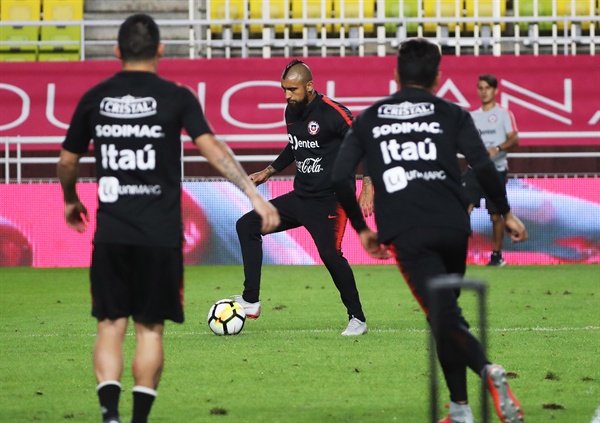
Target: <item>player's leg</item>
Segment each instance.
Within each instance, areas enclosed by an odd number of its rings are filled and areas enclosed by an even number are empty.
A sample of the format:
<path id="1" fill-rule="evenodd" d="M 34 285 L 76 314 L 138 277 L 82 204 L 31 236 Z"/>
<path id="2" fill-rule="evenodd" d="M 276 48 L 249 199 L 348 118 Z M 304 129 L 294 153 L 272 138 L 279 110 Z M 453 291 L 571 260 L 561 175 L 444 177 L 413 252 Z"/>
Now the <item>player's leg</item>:
<path id="1" fill-rule="evenodd" d="M 502 250 L 505 231 L 503 219 L 494 203 L 486 199 L 486 205 L 492 225 L 493 249 L 490 259 L 487 265 L 490 266 L 504 266 L 506 263 L 502 256 Z M 507 171 L 500 171 L 499 174 L 503 181 L 507 181 Z"/>
<path id="2" fill-rule="evenodd" d="M 359 335 L 367 332 L 366 320 L 362 307 L 354 275 L 349 263 L 343 255 L 341 249 L 341 245 L 346 226 L 347 217 L 334 195 L 330 197 L 306 200 L 302 205 L 302 222 L 310 234 L 314 241 L 321 259 L 328 270 L 346 308 L 351 323 L 343 335 Z"/>
<path id="3" fill-rule="evenodd" d="M 135 385 L 133 389 L 133 408 L 132 423 L 146 423 L 153 403 L 157 395 L 157 389 L 161 376 L 164 364 L 163 334 L 164 328 L 164 324 L 160 323 L 154 323 L 150 324 L 135 322 L 136 342 L 136 348 L 132 367 Z"/>
<path id="4" fill-rule="evenodd" d="M 97 327 L 97 335 L 93 355 L 93 360 L 94 370 L 98 384 L 96 389 L 102 412 L 103 422 L 119 422 L 119 413 L 118 409 L 121 387 L 120 381 L 123 370 L 123 344 L 128 322 L 128 318 L 120 318 L 115 320 L 106 319 L 98 320 Z"/>
<path id="5" fill-rule="evenodd" d="M 241 249 L 244 273 L 244 290 L 243 294 L 240 298 L 236 298 L 244 308 L 249 310 L 252 314 L 246 314 L 252 319 L 251 315 L 258 317 L 261 308 L 251 305 L 259 303 L 262 262 L 263 262 L 262 236 L 267 234 L 262 234 L 262 221 L 259 215 L 253 210 L 240 217 L 236 223 L 236 229 Z M 281 219 L 281 224 L 272 233 L 280 232 L 300 226 L 296 218 L 296 214 L 298 201 L 297 197 L 292 192 L 275 198 L 270 201 L 278 211 Z"/>
<path id="6" fill-rule="evenodd" d="M 133 270 L 132 279 L 132 297 L 131 314 L 134 320 L 136 336 L 136 345 L 132 368 L 135 385 L 133 389 L 133 423 L 145 423 L 157 394 L 157 390 L 164 364 L 163 333 L 165 320 L 170 320 L 176 323 L 184 322 L 183 303 L 183 254 L 181 246 L 173 247 L 135 246 L 131 261 Z"/>
<path id="7" fill-rule="evenodd" d="M 500 214 L 490 214 L 490 219 L 492 223 L 493 245 L 493 249 L 488 266 L 502 266 L 506 264 L 502 256 L 502 249 L 505 229 L 504 226 L 504 222 Z"/>
<path id="8" fill-rule="evenodd" d="M 467 392 L 466 367 L 470 367 L 479 373 L 488 362 L 480 343 L 468 330 L 469 326 L 463 316 L 457 300 L 459 295 L 459 291 L 442 291 L 439 296 L 435 315 L 430 312 L 431 299 L 428 287 L 429 280 L 437 275 L 454 274 L 464 275 L 467 249 L 468 233 L 457 229 L 423 228 L 415 228 L 404 233 L 393 241 L 393 250 L 400 268 L 411 290 L 426 314 L 434 334 L 438 356 L 450 394 L 451 401 L 457 404 L 466 403 L 468 399 Z"/>
<path id="9" fill-rule="evenodd" d="M 128 323 L 128 315 L 127 304 L 130 297 L 127 282 L 129 271 L 127 262 L 130 254 L 125 246 L 100 243 L 94 243 L 90 273 L 92 301 L 92 316 L 97 319 L 97 336 L 94 348 L 93 359 L 94 370 L 98 384 L 96 389 L 99 400 L 104 422 L 119 422 L 119 413 L 118 408 L 121 389 L 120 381 L 123 369 L 123 342 Z"/>

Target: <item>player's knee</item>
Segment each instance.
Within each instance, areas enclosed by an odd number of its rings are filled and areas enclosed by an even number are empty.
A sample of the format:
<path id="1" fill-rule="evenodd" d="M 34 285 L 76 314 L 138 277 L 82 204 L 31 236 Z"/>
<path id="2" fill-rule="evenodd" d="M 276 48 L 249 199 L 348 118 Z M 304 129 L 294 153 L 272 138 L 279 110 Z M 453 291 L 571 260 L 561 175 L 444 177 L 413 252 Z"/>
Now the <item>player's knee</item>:
<path id="1" fill-rule="evenodd" d="M 261 230 L 261 225 L 260 218 L 257 219 L 258 215 L 253 211 L 247 213 L 241 217 L 236 221 L 236 230 L 239 236 L 246 234 L 247 235 L 256 233 L 260 234 Z"/>
<path id="2" fill-rule="evenodd" d="M 344 262 L 346 261 L 340 251 L 335 250 L 331 249 L 333 250 L 320 251 L 319 254 L 321 259 L 325 265 L 330 265 L 328 264 L 334 265 L 342 261 Z"/>

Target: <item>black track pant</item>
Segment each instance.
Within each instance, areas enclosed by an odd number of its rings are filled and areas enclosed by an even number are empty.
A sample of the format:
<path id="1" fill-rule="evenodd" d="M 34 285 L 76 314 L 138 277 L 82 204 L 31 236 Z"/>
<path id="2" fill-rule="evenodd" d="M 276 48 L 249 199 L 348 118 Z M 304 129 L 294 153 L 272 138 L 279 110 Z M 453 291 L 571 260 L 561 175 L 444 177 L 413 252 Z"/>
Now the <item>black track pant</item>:
<path id="1" fill-rule="evenodd" d="M 302 226 L 307 229 L 314 241 L 321 259 L 331 275 L 349 315 L 365 321 L 353 273 L 347 261 L 341 253 L 341 244 L 346 225 L 347 218 L 343 210 L 337 202 L 335 195 L 315 198 L 299 197 L 293 192 L 275 198 L 270 202 L 277 208 L 282 222 L 274 232 L 280 232 Z M 251 211 L 240 218 L 236 223 L 236 227 L 241 247 L 245 276 L 243 297 L 246 301 L 255 302 L 259 300 L 262 261 L 263 257 L 262 245 L 261 220 L 256 212 Z"/>
<path id="2" fill-rule="evenodd" d="M 413 294 L 425 312 L 431 327 L 436 328 L 434 335 L 439 359 L 450 394 L 451 401 L 467 401 L 466 367 L 470 368 L 479 375 L 488 361 L 484 354 L 480 342 L 470 333 L 468 324 L 457 301 L 460 292 L 447 290 L 440 293 L 435 316 L 430 314 L 429 309 L 431 301 L 427 286 L 429 280 L 433 277 L 446 274 L 457 274 L 463 277 L 465 272 L 469 233 L 461 230 L 452 228 L 431 227 L 421 228 L 417 227 L 402 233 L 392 243 L 398 265 Z"/>

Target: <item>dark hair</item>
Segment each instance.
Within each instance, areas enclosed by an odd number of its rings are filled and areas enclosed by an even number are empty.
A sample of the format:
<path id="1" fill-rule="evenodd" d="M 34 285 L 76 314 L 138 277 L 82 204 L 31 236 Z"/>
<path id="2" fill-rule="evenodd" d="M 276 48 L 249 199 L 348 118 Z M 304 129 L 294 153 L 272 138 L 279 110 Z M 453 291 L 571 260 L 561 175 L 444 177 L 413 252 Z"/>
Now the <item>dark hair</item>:
<path id="1" fill-rule="evenodd" d="M 482 81 L 486 82 L 489 86 L 493 88 L 497 88 L 498 84 L 497 78 L 494 75 L 490 74 L 483 74 L 478 77 L 478 82 Z"/>
<path id="2" fill-rule="evenodd" d="M 301 76 L 305 83 L 306 82 L 311 81 L 313 77 L 312 78 L 312 73 L 309 67 L 302 60 L 294 59 L 286 66 L 282 74 L 281 79 L 285 79 L 292 68 L 298 65 L 303 65 L 297 71 Z"/>
<path id="3" fill-rule="evenodd" d="M 135 14 L 130 16 L 121 24 L 118 35 L 118 44 L 121 54 L 122 61 L 141 61 L 151 59 L 155 57 L 157 53 L 160 40 L 159 28 L 153 18 L 145 14 Z"/>
<path id="4" fill-rule="evenodd" d="M 441 60 L 441 52 L 438 45 L 424 38 L 412 38 L 401 43 L 399 49 L 397 59 L 397 68 L 401 86 L 409 84 L 413 84 L 427 88 L 432 87 L 439 72 L 439 67 Z"/>

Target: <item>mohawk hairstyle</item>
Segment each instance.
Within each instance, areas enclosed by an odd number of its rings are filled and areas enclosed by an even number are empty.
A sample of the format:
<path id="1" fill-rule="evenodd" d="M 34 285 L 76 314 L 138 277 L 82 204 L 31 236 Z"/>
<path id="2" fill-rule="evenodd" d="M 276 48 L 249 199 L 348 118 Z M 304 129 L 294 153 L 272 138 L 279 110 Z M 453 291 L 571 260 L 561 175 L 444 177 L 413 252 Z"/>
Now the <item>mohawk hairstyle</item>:
<path id="1" fill-rule="evenodd" d="M 298 59 L 294 59 L 286 66 L 282 74 L 281 79 L 285 79 L 288 75 L 291 69 L 297 65 L 300 65 L 296 71 L 300 75 L 301 79 L 305 82 L 311 81 L 313 78 L 312 73 L 310 69 L 306 63 Z"/>

